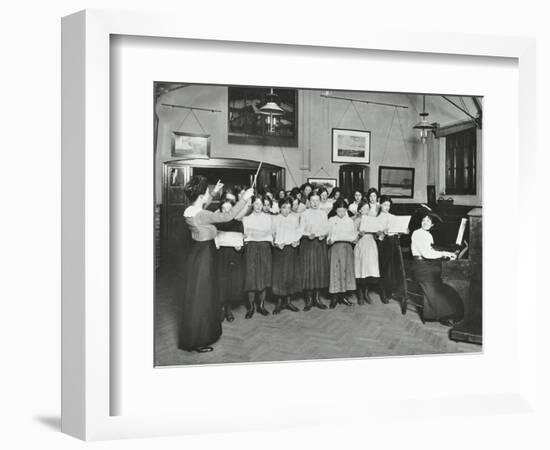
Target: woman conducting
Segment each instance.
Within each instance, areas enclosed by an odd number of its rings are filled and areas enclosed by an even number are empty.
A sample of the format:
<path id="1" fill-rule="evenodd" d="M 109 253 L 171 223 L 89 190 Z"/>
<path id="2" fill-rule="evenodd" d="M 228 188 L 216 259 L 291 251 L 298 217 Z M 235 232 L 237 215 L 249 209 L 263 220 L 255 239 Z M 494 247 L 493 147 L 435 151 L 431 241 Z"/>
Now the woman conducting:
<path id="1" fill-rule="evenodd" d="M 438 320 L 443 324 L 449 326 L 463 318 L 464 308 L 461 298 L 453 288 L 442 281 L 441 274 L 442 269 L 441 264 L 442 258 L 456 259 L 455 253 L 433 249 L 433 237 L 430 231 L 433 226 L 434 216 L 429 213 L 422 213 L 420 227 L 412 233 L 411 242 L 411 252 L 413 256 L 411 271 L 412 278 L 419 283 L 423 290 L 425 298 L 423 312 L 424 320 Z"/>
<path id="2" fill-rule="evenodd" d="M 247 189 L 241 199 L 227 212 L 205 210 L 203 206 L 209 202 L 211 198 L 206 177 L 194 175 L 184 188 L 184 192 L 191 205 L 184 210 L 184 218 L 191 232 L 192 244 L 187 257 L 187 265 L 185 273 L 186 282 L 183 296 L 178 347 L 183 350 L 202 352 L 213 351 L 210 345 L 218 340 L 222 332 L 220 317 L 220 305 L 218 289 L 211 279 L 212 275 L 217 273 L 216 248 L 214 242 L 217 231 L 214 224 L 228 222 L 232 220 L 244 207 L 253 194 L 253 189 Z M 223 185 L 218 182 L 213 192 L 218 192 Z"/>

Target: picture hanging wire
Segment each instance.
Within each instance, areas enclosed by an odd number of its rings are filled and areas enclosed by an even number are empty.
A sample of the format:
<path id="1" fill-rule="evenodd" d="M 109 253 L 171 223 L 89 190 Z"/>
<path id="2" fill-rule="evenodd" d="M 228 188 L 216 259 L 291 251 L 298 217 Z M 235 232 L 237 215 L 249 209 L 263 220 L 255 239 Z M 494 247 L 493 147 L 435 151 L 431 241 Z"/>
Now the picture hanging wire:
<path id="1" fill-rule="evenodd" d="M 294 187 L 295 186 L 298 186 L 287 161 L 283 151 L 282 147 L 279 146 L 279 149 L 283 158 L 285 165 L 286 168 L 293 182 Z"/>
<path id="2" fill-rule="evenodd" d="M 311 178 L 315 178 L 320 172 L 324 172 L 329 178 L 333 178 L 324 167 L 321 167 L 315 174 L 310 177 Z"/>
<path id="3" fill-rule="evenodd" d="M 406 140 L 404 134 L 403 128 L 400 120 L 397 106 L 394 110 L 394 112 L 387 134 L 381 161 L 380 164 L 383 165 L 386 155 L 392 128 L 396 117 L 398 121 L 400 126 L 400 130 L 404 151 L 407 157 L 408 162 L 411 167 L 412 163 L 409 153 L 407 149 Z"/>
<path id="4" fill-rule="evenodd" d="M 212 112 L 210 113 L 219 112 L 223 111 L 210 108 L 199 107 L 182 105 L 170 104 L 163 103 L 160 105 L 175 108 L 179 108 L 189 110 L 189 111 L 184 117 L 180 124 L 177 128 L 177 131 L 179 131 L 183 125 L 190 114 L 194 116 L 197 122 L 203 133 L 207 134 L 207 133 L 199 119 L 193 110 Z"/>

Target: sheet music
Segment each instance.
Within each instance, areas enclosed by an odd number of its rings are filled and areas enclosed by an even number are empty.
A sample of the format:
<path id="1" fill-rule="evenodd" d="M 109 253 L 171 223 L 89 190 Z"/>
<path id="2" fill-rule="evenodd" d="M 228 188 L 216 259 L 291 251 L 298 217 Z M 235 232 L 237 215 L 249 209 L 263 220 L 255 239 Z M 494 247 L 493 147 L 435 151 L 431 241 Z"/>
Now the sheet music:
<path id="1" fill-rule="evenodd" d="M 376 233 L 381 230 L 382 226 L 381 221 L 376 217 L 366 215 L 361 217 L 361 223 L 360 221 L 359 231 L 370 233 Z"/>
<path id="2" fill-rule="evenodd" d="M 215 238 L 215 245 L 218 247 L 243 247 L 243 234 L 239 232 L 232 232 L 218 231 L 218 232 Z"/>
<path id="3" fill-rule="evenodd" d="M 462 244 L 466 226 L 467 222 L 467 218 L 463 218 L 462 217 L 461 222 L 457 235 L 456 241 L 456 245 L 461 246 Z"/>
<path id="4" fill-rule="evenodd" d="M 392 216 L 388 226 L 388 233 L 398 234 L 396 233 L 404 234 L 408 234 L 409 232 L 408 228 L 411 216 Z"/>
<path id="5" fill-rule="evenodd" d="M 249 229 L 246 233 L 245 242 L 255 241 L 256 242 L 273 242 L 273 238 L 271 230 L 261 230 Z"/>

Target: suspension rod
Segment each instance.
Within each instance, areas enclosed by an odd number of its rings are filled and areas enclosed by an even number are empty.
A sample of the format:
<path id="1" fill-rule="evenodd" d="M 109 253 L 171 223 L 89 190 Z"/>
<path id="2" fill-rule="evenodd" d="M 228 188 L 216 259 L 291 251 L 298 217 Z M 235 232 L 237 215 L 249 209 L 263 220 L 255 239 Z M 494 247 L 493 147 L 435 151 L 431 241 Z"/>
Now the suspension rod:
<path id="1" fill-rule="evenodd" d="M 321 97 L 332 99 L 344 100 L 352 102 L 356 102 L 384 106 L 408 109 L 408 106 L 379 102 L 365 100 L 334 96 L 325 94 L 320 94 Z"/>
<path id="2" fill-rule="evenodd" d="M 450 103 L 461 111 L 472 119 L 477 122 L 478 118 L 477 118 L 472 115 L 467 111 L 458 105 L 448 98 L 446 96 L 442 95 L 441 97 L 448 101 Z"/>
<path id="3" fill-rule="evenodd" d="M 162 103 L 162 106 L 166 106 L 174 108 L 179 108 L 192 110 L 196 110 L 212 112 L 222 112 L 221 110 L 217 110 L 215 109 L 198 107 L 181 105 L 169 104 Z"/>

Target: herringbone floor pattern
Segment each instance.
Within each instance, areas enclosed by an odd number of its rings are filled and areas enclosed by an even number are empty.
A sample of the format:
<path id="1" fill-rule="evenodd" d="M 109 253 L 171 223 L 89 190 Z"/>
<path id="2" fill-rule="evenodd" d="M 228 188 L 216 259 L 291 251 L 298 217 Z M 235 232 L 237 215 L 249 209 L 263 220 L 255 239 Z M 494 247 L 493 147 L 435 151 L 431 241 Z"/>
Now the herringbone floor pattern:
<path id="1" fill-rule="evenodd" d="M 177 350 L 177 324 L 178 298 L 175 277 L 167 273 L 161 274 L 157 277 L 155 337 L 155 366 L 294 360 L 449 353 L 480 352 L 481 346 L 454 342 L 448 339 L 448 328 L 436 323 L 422 324 L 415 311 L 410 311 L 403 317 L 397 302 L 384 305 L 376 298 L 372 305 L 337 306 L 334 310 L 320 310 L 315 308 L 307 312 L 302 311 L 295 313 L 285 310 L 280 315 L 264 317 L 258 314 L 248 320 L 244 319 L 245 309 L 243 305 L 233 311 L 236 319 L 231 323 L 223 322 L 223 335 L 215 345 L 213 352 L 200 354 Z M 303 299 L 293 301 L 299 308 L 303 310 Z M 268 304 L 268 309 L 272 310 L 274 305 Z M 355 301 L 354 295 L 350 300 Z"/>

